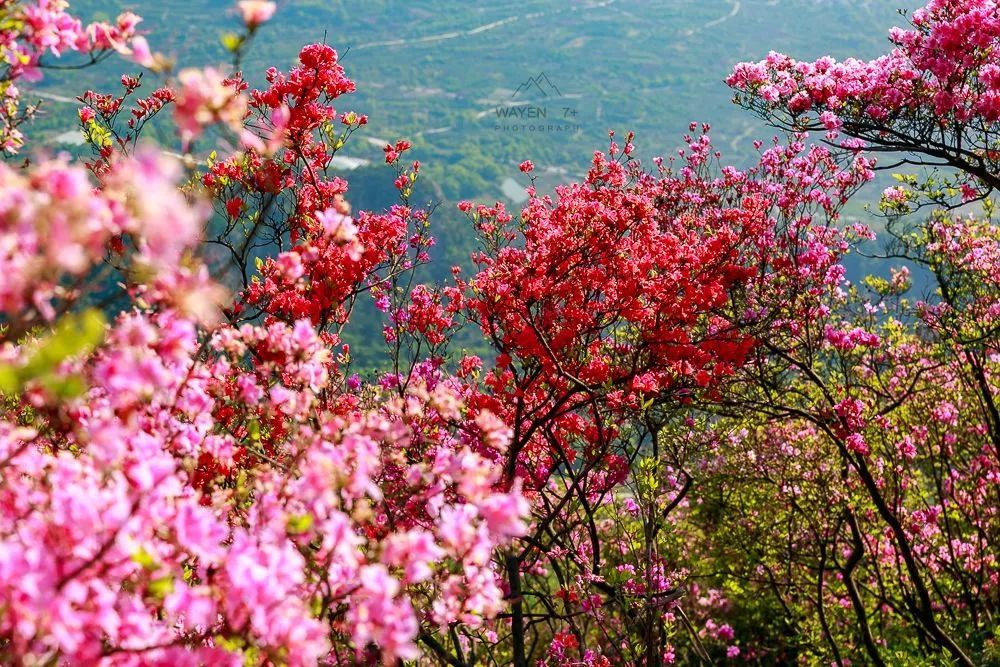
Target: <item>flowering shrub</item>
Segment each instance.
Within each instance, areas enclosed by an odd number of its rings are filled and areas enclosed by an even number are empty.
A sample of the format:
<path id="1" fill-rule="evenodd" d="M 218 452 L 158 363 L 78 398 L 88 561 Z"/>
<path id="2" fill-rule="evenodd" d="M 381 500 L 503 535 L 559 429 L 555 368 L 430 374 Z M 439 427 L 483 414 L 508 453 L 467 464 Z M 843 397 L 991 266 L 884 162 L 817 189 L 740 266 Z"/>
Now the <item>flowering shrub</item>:
<path id="1" fill-rule="evenodd" d="M 59 57 L 75 52 L 82 54 L 92 64 L 116 52 L 138 60 L 146 59 L 149 44 L 135 30 L 141 19 L 131 12 L 122 13 L 114 23 L 97 22 L 84 26 L 79 19 L 67 12 L 68 4 L 65 0 L 3 0 L 0 4 L 0 47 L 3 72 L 0 76 L 0 92 L 4 100 L 0 114 L 0 150 L 7 154 L 17 153 L 24 144 L 24 136 L 19 127 L 34 114 L 35 106 L 22 107 L 18 81 L 35 82 L 39 80 L 46 65 L 46 56 Z"/>
<path id="2" fill-rule="evenodd" d="M 525 530 L 526 501 L 478 451 L 504 451 L 510 435 L 503 423 L 478 409 L 474 428 L 464 427 L 463 386 L 430 363 L 414 367 L 406 387 L 345 385 L 331 322 L 345 323 L 346 303 L 363 285 L 382 285 L 376 271 L 388 264 L 405 271 L 407 249 L 421 245 L 407 237 L 408 213 L 349 215 L 343 180 L 300 180 L 306 171 L 324 167 L 331 109 L 318 104 L 353 89 L 328 46 L 304 48 L 301 69 L 270 77 L 273 87 L 247 96 L 240 78 L 190 70 L 136 105 L 120 129 L 118 117 L 140 86 L 137 78 L 124 77 L 122 97 L 87 92 L 79 118 L 96 152 L 90 171 L 56 159 L 22 171 L 4 167 L 0 238 L 4 240 L 0 374 L 4 514 L 0 522 L 0 651 L 8 662 L 60 661 L 135 664 L 347 663 L 417 657 L 417 639 L 448 627 L 485 628 L 504 606 L 493 554 Z M 233 223 L 258 202 L 264 211 L 287 200 L 299 205 L 277 224 L 293 226 L 297 246 L 258 267 L 259 275 L 232 299 L 211 276 L 198 251 L 215 201 Z M 184 145 L 218 122 L 243 135 L 246 152 L 210 166 L 201 179 L 210 200 L 182 188 L 180 166 L 157 153 L 135 147 L 144 122 L 171 104 Z M 117 276 L 131 305 L 106 326 L 98 310 L 86 310 L 107 271 Z M 297 278 L 294 258 L 305 260 L 312 281 L 294 302 L 277 299 Z M 253 28 L 267 18 L 268 7 L 240 6 Z M 256 132 L 250 109 L 276 122 L 264 137 Z M 263 316 L 242 317 L 244 305 L 256 306 Z M 255 268 L 235 263 L 244 276 Z"/>
<path id="3" fill-rule="evenodd" d="M 994 54 L 1000 39 L 1000 11 L 993 0 L 945 0 L 931 2 L 909 15 L 909 29 L 894 28 L 889 36 L 894 48 L 888 54 L 867 62 L 852 58 L 839 62 L 827 56 L 809 63 L 772 51 L 764 61 L 738 64 L 726 82 L 737 91 L 736 102 L 781 127 L 824 132 L 833 139 L 845 134 L 845 146 L 866 146 L 877 152 L 912 153 L 911 163 L 949 166 L 958 170 L 954 176 L 936 177 L 912 185 L 935 205 L 983 199 L 998 187 L 994 124 L 1000 119 L 1000 72 Z"/>
<path id="4" fill-rule="evenodd" d="M 453 428 L 464 415 L 456 384 L 428 369 L 400 396 L 368 399 L 372 408 L 327 398 L 335 368 L 329 349 L 308 319 L 286 324 L 199 327 L 200 309 L 183 309 L 198 271 L 178 264 L 179 254 L 195 242 L 204 211 L 178 200 L 169 164 L 147 165 L 135 160 L 117 163 L 96 195 L 86 185 L 86 171 L 59 163 L 39 165 L 24 179 L 10 181 L 7 192 L 18 201 L 43 200 L 45 191 L 60 187 L 62 211 L 21 208 L 3 219 L 24 260 L 9 267 L 16 287 L 4 301 L 4 317 L 24 329 L 36 306 L 44 317 L 77 294 L 55 288 L 64 278 L 83 275 L 112 234 L 128 231 L 137 245 L 130 262 L 161 268 L 136 289 L 137 309 L 119 316 L 106 332 L 87 314 L 72 332 L 60 325 L 50 337 L 6 340 L 1 377 L 5 393 L 19 388 L 21 399 L 9 402 L 3 423 L 4 515 L 0 532 L 3 649 L 10 659 L 57 657 L 80 661 L 242 662 L 241 654 L 307 665 L 332 652 L 349 662 L 375 645 L 384 656 L 413 657 L 420 623 L 480 625 L 498 612 L 502 598 L 490 560 L 494 549 L 524 531 L 525 502 L 517 492 L 494 489 L 499 473 L 474 451 L 485 443 L 502 452 L 509 435 L 500 422 L 481 419 L 474 435 Z M 48 214 L 68 229 L 59 235 L 31 236 L 22 215 L 30 213 L 37 232 Z M 60 264 L 43 261 L 63 237 L 77 244 L 58 244 Z M 49 272 L 49 283 L 35 280 L 39 265 Z M 74 193 L 90 195 L 85 208 L 71 199 Z M 158 234 L 166 224 L 172 232 L 168 240 Z M 162 210 L 174 211 L 175 219 L 161 219 Z"/>
<path id="5" fill-rule="evenodd" d="M 993 404 L 996 389 L 997 337 L 991 314 L 1000 301 L 995 265 L 984 275 L 958 247 L 974 248 L 988 265 L 996 250 L 995 228 L 981 222 L 944 217 L 928 222 L 913 259 L 928 262 L 940 280 L 941 302 L 933 304 L 908 299 L 909 272 L 899 271 L 890 279 L 872 279 L 864 289 L 841 284 L 822 300 L 828 305 L 796 334 L 778 331 L 767 343 L 769 369 L 742 376 L 728 400 L 753 415 L 762 413 L 781 418 L 764 422 L 723 420 L 717 427 L 726 445 L 718 448 L 706 498 L 726 498 L 732 533 L 713 535 L 703 549 L 738 570 L 734 576 L 749 583 L 747 595 L 768 591 L 776 606 L 793 614 L 767 631 L 779 636 L 791 631 L 809 639 L 799 654 L 821 659 L 889 664 L 921 654 L 915 636 L 951 654 L 957 663 L 976 664 L 974 655 L 988 646 L 992 628 L 978 620 L 996 608 L 997 553 L 992 544 L 1000 524 L 989 495 L 1000 464 Z M 760 647 L 750 648 L 762 660 L 792 658 L 787 646 L 775 653 L 759 629 L 747 628 L 747 634 L 760 636 Z M 956 245 L 946 252 L 936 239 L 946 233 Z M 719 517 L 700 511 L 695 526 Z"/>
<path id="6" fill-rule="evenodd" d="M 761 151 L 759 165 L 745 171 L 721 166 L 704 128 L 695 126 L 676 165 L 658 161 L 655 174 L 645 173 L 635 159 L 631 136 L 596 156 L 584 183 L 558 188 L 554 197 L 540 196 L 529 187 L 529 198 L 518 219 L 496 207 L 462 205 L 479 232 L 482 251 L 474 258 L 478 272 L 449 291 L 451 311 L 476 323 L 498 354 L 495 369 L 481 373 L 469 406 L 483 406 L 502 417 L 513 429 L 512 447 L 495 459 L 509 480 L 520 479 L 536 494 L 534 527 L 524 550 L 507 560 L 509 589 L 522 592 L 513 601 L 512 642 L 517 659 L 519 624 L 549 608 L 565 609 L 564 615 L 551 621 L 552 645 L 545 664 L 656 664 L 674 649 L 667 630 L 685 577 L 661 556 L 658 534 L 664 517 L 682 501 L 687 474 L 680 463 L 660 460 L 659 450 L 677 407 L 719 398 L 718 392 L 751 356 L 767 327 L 782 326 L 767 298 L 800 299 L 825 290 L 837 254 L 824 245 L 842 202 L 871 176 L 870 162 L 862 157 L 840 164 L 826 149 L 805 147 L 800 138 Z M 601 648 L 592 633 L 616 634 L 634 639 Z M 650 517 L 645 527 L 636 525 L 639 516 Z"/>
<path id="7" fill-rule="evenodd" d="M 912 300 L 910 267 L 893 267 L 888 278 L 869 278 L 862 287 L 849 284 L 841 272 L 789 326 L 772 330 L 759 365 L 733 385 L 727 402 L 752 418 L 719 426 L 737 432 L 720 461 L 716 492 L 730 499 L 737 533 L 713 545 L 722 561 L 741 563 L 741 579 L 764 577 L 767 586 L 749 585 L 753 592 L 766 589 L 788 619 L 770 632 L 810 637 L 799 654 L 834 663 L 913 664 L 944 659 L 968 666 L 997 658 L 989 618 L 996 608 L 995 502 L 985 497 L 1000 463 L 998 444 L 996 311 L 1000 300 L 997 236 L 989 196 L 996 186 L 994 90 L 995 47 L 1000 16 L 995 2 L 933 2 L 910 15 L 910 28 L 891 31 L 892 52 L 872 61 L 822 59 L 804 63 L 774 52 L 761 62 L 738 64 L 727 82 L 737 90 L 737 101 L 779 127 L 818 130 L 851 155 L 860 149 L 905 154 L 906 161 L 945 164 L 956 169 L 951 175 L 902 175 L 882 196 L 888 252 L 929 275 L 937 291 L 933 299 Z M 983 199 L 983 214 L 957 215 L 950 208 Z M 906 217 L 925 206 L 941 206 L 916 224 Z"/>
<path id="8" fill-rule="evenodd" d="M 175 74 L 136 31 L 136 15 L 84 28 L 59 1 L 0 3 L 6 62 L 5 150 L 23 143 L 16 80 L 31 81 L 47 56 L 79 51 L 94 63 L 115 50 L 164 76 L 148 93 L 140 76 L 124 75 L 118 92 L 84 91 L 78 120 L 92 153 L 82 164 L 51 157 L 0 172 L 0 659 L 13 664 L 399 664 L 593 666 L 742 662 L 754 664 L 976 664 L 997 659 L 1000 415 L 997 406 L 1000 240 L 992 220 L 996 6 L 991 2 L 934 0 L 893 36 L 894 52 L 878 60 L 802 63 L 780 55 L 737 67 L 730 79 L 739 101 L 790 133 L 765 143 L 748 169 L 725 166 L 703 127 L 693 123 L 677 158 L 641 165 L 630 134 L 596 154 L 583 181 L 540 194 L 530 159 L 518 166 L 530 184 L 522 211 L 460 202 L 480 245 L 471 270 L 442 288 L 417 283 L 415 269 L 431 260 L 430 214 L 409 201 L 422 169 L 403 138 L 382 149 L 400 199 L 384 211 L 355 211 L 332 158 L 369 118 L 342 107 L 355 87 L 331 45 L 307 44 L 287 72 L 270 67 L 256 89 L 238 71 L 242 56 L 278 5 L 254 0 L 235 4 L 242 31 L 223 38 L 236 67 L 186 68 Z M 909 263 L 856 285 L 846 280 L 845 257 L 875 233 L 840 218 L 840 209 L 875 172 L 865 149 L 928 155 L 958 169 L 947 183 L 903 174 L 881 203 L 888 253 Z M 362 297 L 383 314 L 384 370 L 362 379 L 342 338 Z M 159 115 L 173 119 L 181 160 L 142 142 L 144 128 Z M 489 355 L 449 354 L 458 333 L 479 336 Z M 937 294 L 910 297 L 916 271 L 934 278 Z M 905 216 L 927 205 L 945 205 L 914 224 Z M 805 130 L 823 131 L 827 146 L 810 145 Z M 979 198 L 982 212 L 947 209 Z"/>

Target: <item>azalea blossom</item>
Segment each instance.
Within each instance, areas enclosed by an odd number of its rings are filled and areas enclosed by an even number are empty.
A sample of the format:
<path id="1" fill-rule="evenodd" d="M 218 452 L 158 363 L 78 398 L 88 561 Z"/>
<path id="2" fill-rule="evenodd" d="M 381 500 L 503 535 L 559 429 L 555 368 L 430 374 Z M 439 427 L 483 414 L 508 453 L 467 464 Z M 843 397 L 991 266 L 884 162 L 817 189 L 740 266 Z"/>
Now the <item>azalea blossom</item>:
<path id="1" fill-rule="evenodd" d="M 244 23 L 252 30 L 271 19 L 276 11 L 277 7 L 275 2 L 267 0 L 240 0 L 237 4 L 237 8 Z"/>

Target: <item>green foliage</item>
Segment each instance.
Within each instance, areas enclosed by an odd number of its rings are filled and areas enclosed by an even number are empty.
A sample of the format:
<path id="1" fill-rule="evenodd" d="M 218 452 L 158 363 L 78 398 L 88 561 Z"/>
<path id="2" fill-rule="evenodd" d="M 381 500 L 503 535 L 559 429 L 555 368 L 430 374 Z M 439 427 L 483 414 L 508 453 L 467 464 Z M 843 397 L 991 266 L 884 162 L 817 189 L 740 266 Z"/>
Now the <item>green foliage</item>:
<path id="1" fill-rule="evenodd" d="M 65 361 L 86 354 L 95 348 L 103 339 L 106 323 L 103 313 L 91 309 L 78 313 L 66 314 L 58 321 L 53 329 L 38 340 L 24 365 L 0 364 L 0 394 L 15 395 L 22 392 L 28 382 L 36 382 L 56 396 L 68 398 L 81 394 L 85 388 L 80 378 L 74 374 L 57 373 L 59 366 Z"/>

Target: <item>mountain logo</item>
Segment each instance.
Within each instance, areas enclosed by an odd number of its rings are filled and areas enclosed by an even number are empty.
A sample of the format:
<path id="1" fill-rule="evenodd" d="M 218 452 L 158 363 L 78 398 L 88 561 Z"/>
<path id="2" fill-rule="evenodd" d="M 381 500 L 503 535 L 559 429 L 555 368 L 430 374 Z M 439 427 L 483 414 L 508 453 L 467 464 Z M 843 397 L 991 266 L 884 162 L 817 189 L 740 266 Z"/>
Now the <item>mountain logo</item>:
<path id="1" fill-rule="evenodd" d="M 562 93 L 555 84 L 552 83 L 544 72 L 540 72 L 537 76 L 530 77 L 520 84 L 511 97 L 515 98 L 521 93 L 527 94 L 534 91 L 539 93 L 544 97 L 561 97 Z"/>

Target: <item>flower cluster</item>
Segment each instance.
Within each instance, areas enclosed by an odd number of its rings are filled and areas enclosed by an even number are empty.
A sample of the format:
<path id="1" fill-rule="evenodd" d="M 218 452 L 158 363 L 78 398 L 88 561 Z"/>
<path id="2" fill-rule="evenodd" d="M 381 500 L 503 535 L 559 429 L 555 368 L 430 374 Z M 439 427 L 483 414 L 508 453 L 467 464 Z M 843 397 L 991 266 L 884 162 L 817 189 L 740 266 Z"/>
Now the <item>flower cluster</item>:
<path id="1" fill-rule="evenodd" d="M 650 396 L 691 395 L 719 384 L 740 366 L 754 344 L 753 337 L 735 327 L 747 315 L 733 311 L 730 296 L 735 290 L 747 290 L 743 311 L 761 317 L 754 295 L 786 290 L 790 300 L 826 292 L 837 256 L 827 245 L 833 232 L 814 216 L 832 216 L 850 193 L 872 176 L 869 164 L 862 156 L 843 169 L 828 151 L 796 142 L 762 151 L 760 166 L 745 172 L 726 166 L 718 178 L 710 173 L 714 155 L 707 134 L 688 138 L 688 152 L 675 172 L 661 164 L 658 175 L 645 174 L 631 158 L 631 138 L 620 148 L 613 143 L 608 154 L 597 153 L 585 183 L 558 188 L 556 198 L 531 196 L 516 226 L 503 208 L 461 206 L 479 229 L 486 251 L 475 257 L 480 272 L 451 291 L 453 310 L 463 310 L 498 348 L 497 370 L 485 383 L 502 405 L 515 406 L 518 398 L 535 410 L 549 401 L 562 405 L 568 397 L 601 395 L 612 410 L 634 410 Z M 575 457 L 573 447 L 555 457 L 539 432 L 517 467 L 524 476 L 542 485 L 559 456 Z M 600 414 L 573 414 L 556 419 L 563 446 L 580 438 L 615 438 L 614 429 L 603 430 L 590 420 L 602 421 Z M 604 444 L 592 442 L 582 446 L 585 451 L 602 451 Z M 788 233 L 778 234 L 777 220 L 787 220 Z"/>
<path id="2" fill-rule="evenodd" d="M 174 114 L 176 123 L 185 146 L 192 140 L 198 137 L 206 126 L 221 122 L 237 132 L 242 130 L 244 117 L 246 113 L 246 100 L 240 93 L 240 80 L 228 78 L 214 68 L 196 69 L 189 69 L 182 70 L 178 75 L 178 89 L 175 96 Z"/>
<path id="3" fill-rule="evenodd" d="M 176 187 L 179 169 L 176 163 L 156 153 L 144 153 L 115 164 L 104 176 L 104 186 L 97 191 L 86 170 L 59 160 L 40 163 L 25 173 L 0 164 L 0 181 L 4 194 L 0 210 L 0 237 L 4 249 L 0 257 L 0 268 L 6 277 L 0 292 L 0 309 L 22 328 L 38 322 L 50 322 L 60 313 L 81 299 L 93 285 L 92 268 L 110 251 L 135 268 L 167 274 L 183 272 L 182 253 L 199 237 L 202 218 L 197 206 L 190 205 Z"/>
<path id="4" fill-rule="evenodd" d="M 464 418 L 456 383 L 429 369 L 403 393 L 365 410 L 329 400 L 331 351 L 312 323 L 224 326 L 210 334 L 166 301 L 138 305 L 118 318 L 92 353 L 67 347 L 63 338 L 7 340 L 1 370 L 16 369 L 24 390 L 20 400 L 6 404 L 0 428 L 5 477 L 0 535 L 0 603 L 6 611 L 0 626 L 4 655 L 13 660 L 59 658 L 104 663 L 236 664 L 250 657 L 304 665 L 323 659 L 352 661 L 374 650 L 386 657 L 414 658 L 420 627 L 479 626 L 498 613 L 504 601 L 492 560 L 495 550 L 525 531 L 526 502 L 517 490 L 498 491 L 499 472 L 476 450 L 504 448 L 510 432 L 480 411 L 473 431 L 454 429 Z M 95 193 L 83 169 L 48 163 L 11 185 L 25 215 L 8 225 L 25 261 L 9 267 L 9 275 L 32 293 L 5 294 L 3 316 L 17 323 L 24 302 L 48 299 L 40 270 L 82 275 L 97 261 L 112 232 L 134 234 L 137 255 L 149 264 L 172 263 L 195 242 L 204 211 L 184 204 L 169 166 L 140 158 L 109 172 Z M 20 425 L 22 410 L 33 411 L 31 426 Z M 39 376 L 39 357 L 50 360 L 46 377 Z"/>
<path id="5" fill-rule="evenodd" d="M 119 94 L 83 93 L 79 121 L 95 157 L 80 167 L 63 158 L 0 167 L 0 659 L 14 664 L 195 665 L 433 664 L 655 665 L 743 661 L 756 664 L 886 664 L 890 654 L 907 663 L 992 661 L 1000 585 L 998 483 L 1000 479 L 1000 235 L 989 216 L 940 210 L 901 231 L 899 217 L 926 203 L 973 202 L 999 186 L 994 123 L 1000 118 L 999 11 L 992 0 L 930 0 L 880 60 L 800 62 L 779 54 L 737 67 L 729 81 L 743 103 L 790 133 L 756 145 L 751 167 L 725 166 L 702 125 L 692 124 L 676 157 L 642 165 L 630 134 L 596 154 L 583 180 L 540 195 L 533 161 L 518 166 L 530 183 L 522 211 L 461 202 L 479 243 L 470 276 L 457 267 L 447 288 L 418 284 L 414 270 L 430 260 L 429 213 L 410 205 L 421 167 L 404 138 L 383 146 L 399 202 L 380 211 L 353 211 L 334 156 L 368 117 L 338 107 L 355 87 L 330 45 L 307 44 L 290 70 L 267 69 L 261 89 L 216 68 L 186 69 L 147 95 L 138 76 L 122 76 Z M 46 58 L 78 50 L 95 62 L 114 50 L 161 71 L 130 14 L 84 28 L 62 0 L 0 1 L 0 45 L 7 63 L 4 148 L 20 147 L 17 81 L 34 78 Z M 874 173 L 865 142 L 880 150 L 932 155 L 959 170 L 941 182 L 902 175 L 881 199 L 894 254 L 910 263 L 854 284 L 846 279 L 845 257 L 874 233 L 840 218 L 841 208 Z M 242 0 L 234 7 L 244 30 L 222 40 L 238 70 L 245 48 L 277 9 L 274 1 Z M 145 125 L 170 108 L 189 169 L 138 142 Z M 387 343 L 376 367 L 359 368 L 347 343 L 352 323 Z M 216 124 L 233 140 L 226 153 L 197 156 Z M 368 293 L 379 323 L 352 318 L 358 298 Z M 907 298 L 913 283 L 934 279 L 934 297 Z M 823 131 L 827 146 L 810 146 L 804 128 Z M 448 356 L 458 340 L 479 352 Z"/>
<path id="6" fill-rule="evenodd" d="M 34 658 L 57 655 L 78 661 L 134 664 L 135 659 L 183 664 L 242 662 L 245 650 L 283 658 L 288 664 L 311 665 L 331 652 L 331 631 L 360 657 L 374 644 L 385 657 L 413 658 L 420 625 L 479 624 L 499 611 L 503 598 L 490 562 L 494 549 L 524 531 L 525 501 L 517 494 L 494 491 L 497 472 L 445 429 L 444 421 L 458 418 L 460 406 L 445 385 L 415 391 L 368 414 L 322 415 L 314 427 L 307 408 L 325 386 L 325 376 L 306 370 L 326 353 L 308 324 L 259 332 L 266 342 L 302 359 L 300 369 L 286 363 L 284 372 L 304 377 L 257 400 L 282 413 L 286 436 L 270 457 L 257 451 L 261 439 L 248 434 L 238 439 L 213 418 L 219 378 L 234 375 L 234 361 L 227 355 L 202 360 L 193 324 L 168 311 L 154 316 L 134 312 L 119 318 L 94 356 L 85 398 L 61 406 L 38 400 L 34 408 L 51 415 L 31 428 L 0 421 L 7 482 L 2 491 L 6 510 L 0 520 L 0 599 L 7 612 L 0 626 L 7 655 Z M 191 465 L 208 455 L 231 465 L 240 453 L 244 463 L 208 493 L 191 486 L 198 473 Z M 259 334 L 246 329 L 237 337 L 217 333 L 215 346 L 237 351 L 240 340 Z M 418 442 L 423 456 L 410 458 Z M 346 625 L 334 621 L 346 611 Z"/>
<path id="7" fill-rule="evenodd" d="M 911 14 L 911 30 L 896 28 L 889 33 L 895 48 L 890 54 L 871 61 L 850 59 L 840 62 L 826 56 L 812 62 L 804 62 L 773 52 L 762 62 L 739 64 L 726 82 L 738 90 L 751 91 L 770 104 L 785 106 L 793 113 L 826 110 L 832 113 L 823 121 L 829 129 L 835 129 L 839 112 L 849 116 L 864 115 L 877 122 L 894 116 L 904 117 L 921 108 L 932 108 L 939 118 L 962 122 L 978 116 L 989 122 L 1000 120 L 1000 71 L 988 55 L 1000 37 L 1000 11 L 993 0 L 948 0 L 933 2 Z"/>
<path id="8" fill-rule="evenodd" d="M 942 160 L 960 171 L 955 186 L 965 201 L 980 198 L 998 186 L 993 124 L 1000 120 L 1000 69 L 993 56 L 1000 43 L 1000 6 L 993 0 L 933 0 L 910 15 L 909 29 L 895 28 L 890 31 L 891 52 L 872 60 L 848 59 L 840 62 L 826 56 L 813 61 L 801 61 L 773 51 L 763 61 L 738 63 L 726 82 L 737 91 L 736 101 L 779 127 L 824 131 L 831 140 L 844 133 L 843 145 L 853 150 L 861 144 L 892 151 L 914 152 L 929 164 Z M 937 203 L 945 202 L 938 190 L 928 184 L 923 195 Z"/>
<path id="9" fill-rule="evenodd" d="M 68 7 L 66 0 L 3 0 L 0 4 L 0 48 L 3 72 L 0 88 L 4 101 L 0 115 L 0 150 L 8 154 L 17 153 L 24 143 L 24 136 L 19 128 L 30 116 L 31 108 L 23 109 L 20 104 L 21 93 L 17 84 L 19 80 L 34 82 L 41 79 L 45 56 L 60 57 L 72 52 L 86 54 L 91 61 L 96 61 L 113 52 L 132 57 L 148 49 L 143 38 L 137 34 L 136 28 L 141 19 L 131 12 L 122 13 L 114 23 L 97 22 L 86 25 L 67 11 Z"/>

